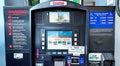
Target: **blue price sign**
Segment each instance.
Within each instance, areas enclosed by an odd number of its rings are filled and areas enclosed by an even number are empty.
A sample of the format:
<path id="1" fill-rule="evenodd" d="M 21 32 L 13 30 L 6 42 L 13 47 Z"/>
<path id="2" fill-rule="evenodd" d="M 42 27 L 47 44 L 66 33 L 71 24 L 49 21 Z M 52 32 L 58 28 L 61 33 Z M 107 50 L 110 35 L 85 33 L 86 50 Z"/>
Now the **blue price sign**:
<path id="1" fill-rule="evenodd" d="M 90 16 L 89 20 L 90 28 L 113 28 L 114 26 L 114 12 L 90 12 Z"/>

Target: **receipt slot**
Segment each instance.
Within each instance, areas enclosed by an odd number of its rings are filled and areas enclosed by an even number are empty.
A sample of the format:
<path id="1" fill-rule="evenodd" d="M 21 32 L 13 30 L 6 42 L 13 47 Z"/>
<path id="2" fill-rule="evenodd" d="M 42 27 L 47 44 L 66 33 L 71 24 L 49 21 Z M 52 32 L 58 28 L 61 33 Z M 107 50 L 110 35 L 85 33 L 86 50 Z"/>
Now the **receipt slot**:
<path id="1" fill-rule="evenodd" d="M 87 8 L 79 5 L 79 4 L 69 1 L 47 1 L 49 2 L 45 2 L 32 7 L 30 10 L 31 17 L 30 15 L 32 30 L 31 30 L 32 35 L 33 59 L 33 65 L 40 66 L 38 65 L 49 66 L 87 66 L 87 50 L 88 45 L 87 47 L 88 28 L 88 14 L 89 16 L 88 10 Z"/>

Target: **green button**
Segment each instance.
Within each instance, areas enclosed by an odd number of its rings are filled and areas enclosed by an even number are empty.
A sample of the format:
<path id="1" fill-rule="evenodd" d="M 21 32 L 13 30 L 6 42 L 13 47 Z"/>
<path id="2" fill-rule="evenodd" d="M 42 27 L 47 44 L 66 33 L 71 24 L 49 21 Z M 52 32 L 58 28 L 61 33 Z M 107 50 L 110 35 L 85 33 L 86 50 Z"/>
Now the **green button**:
<path id="1" fill-rule="evenodd" d="M 94 59 L 94 57 L 90 57 L 90 59 Z"/>
<path id="2" fill-rule="evenodd" d="M 79 0 L 73 0 L 73 2 L 79 3 Z"/>

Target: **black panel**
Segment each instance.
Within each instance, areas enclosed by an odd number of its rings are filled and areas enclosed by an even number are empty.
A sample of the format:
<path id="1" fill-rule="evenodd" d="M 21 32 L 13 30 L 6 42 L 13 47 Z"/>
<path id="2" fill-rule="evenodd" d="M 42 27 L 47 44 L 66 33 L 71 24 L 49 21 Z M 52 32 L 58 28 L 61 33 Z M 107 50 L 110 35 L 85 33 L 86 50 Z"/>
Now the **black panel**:
<path id="1" fill-rule="evenodd" d="M 90 10 L 90 12 L 100 13 L 104 12 L 103 13 L 107 12 L 105 13 L 110 12 L 112 12 L 114 15 L 113 16 L 113 27 L 107 27 L 107 24 L 106 27 L 92 27 L 94 26 L 90 27 L 89 32 L 89 38 L 90 52 L 113 52 L 114 50 L 114 43 L 115 45 L 114 40 L 114 22 L 115 13 L 114 13 L 115 7 L 109 7 L 105 6 L 107 7 L 103 6 L 105 7 L 100 6 L 96 7 L 88 7 Z M 90 15 L 89 17 L 91 17 Z"/>
<path id="2" fill-rule="evenodd" d="M 30 60 L 31 60 L 30 57 L 29 53 L 23 53 L 23 59 L 14 59 L 13 56 L 14 58 L 14 53 L 7 53 L 6 56 L 7 60 L 5 61 L 7 62 L 6 65 L 9 66 L 16 66 L 14 65 L 19 66 L 32 66 L 30 65 L 31 63 L 27 61 Z"/>
<path id="3" fill-rule="evenodd" d="M 5 48 L 6 52 L 6 66 L 31 66 L 32 63 L 30 62 L 32 61 L 31 58 L 31 44 L 30 29 L 29 15 L 29 11 L 30 7 L 4 7 L 4 11 L 5 23 L 5 46 L 6 50 Z M 18 56 L 19 58 L 22 54 L 23 56 L 23 58 L 19 59 L 20 58 L 16 59 L 14 57 L 14 53 L 18 53 Z M 20 52 L 20 56 L 19 55 Z"/>

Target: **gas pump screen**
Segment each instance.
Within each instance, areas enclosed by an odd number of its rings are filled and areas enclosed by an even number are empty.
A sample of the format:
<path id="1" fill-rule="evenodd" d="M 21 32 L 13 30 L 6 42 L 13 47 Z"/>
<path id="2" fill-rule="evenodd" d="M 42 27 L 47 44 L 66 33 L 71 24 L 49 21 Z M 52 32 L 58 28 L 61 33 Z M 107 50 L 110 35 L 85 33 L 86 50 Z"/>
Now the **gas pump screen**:
<path id="1" fill-rule="evenodd" d="M 49 12 L 49 22 L 52 23 L 69 23 L 70 21 L 70 16 L 69 12 Z"/>
<path id="2" fill-rule="evenodd" d="M 68 47 L 72 45 L 72 31 L 47 31 L 47 49 L 52 50 L 60 50 L 58 49 L 63 50 L 68 49 Z"/>

